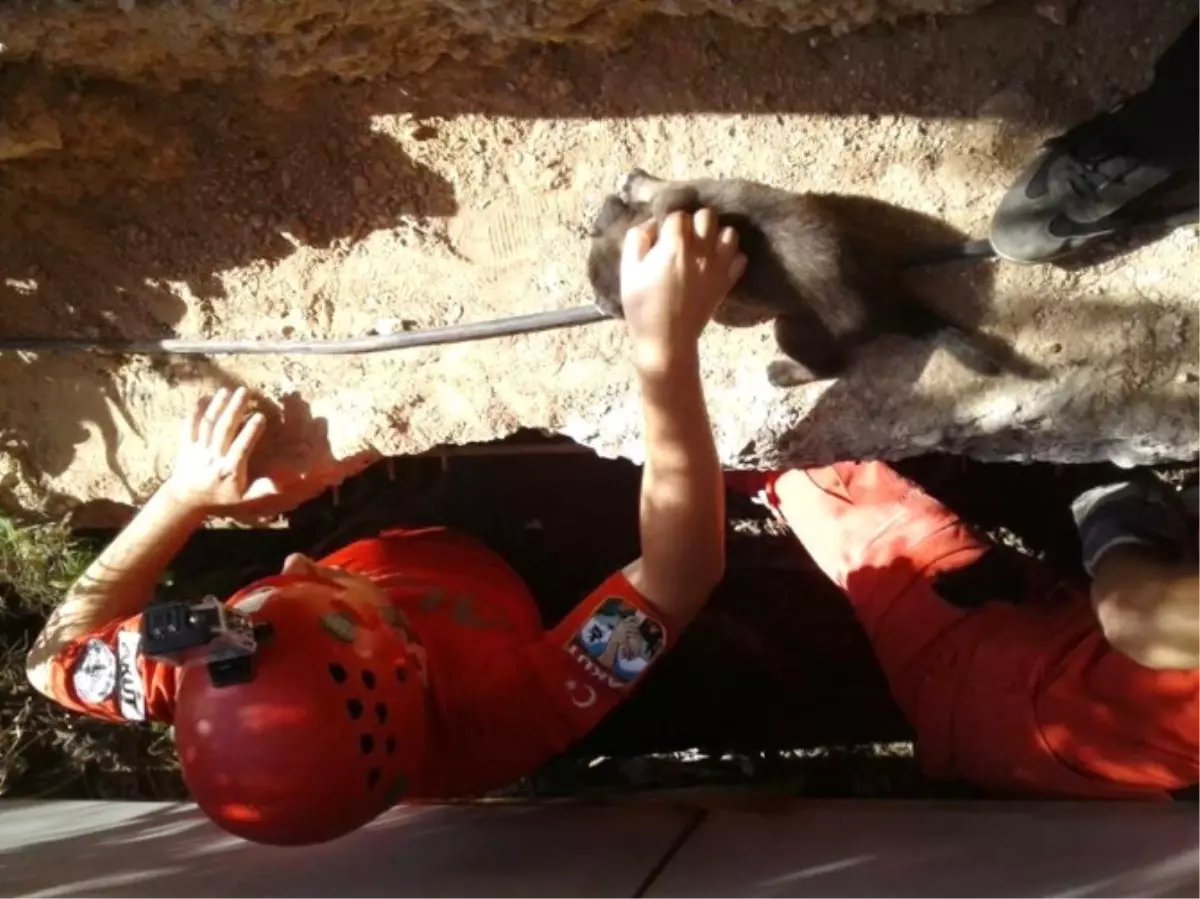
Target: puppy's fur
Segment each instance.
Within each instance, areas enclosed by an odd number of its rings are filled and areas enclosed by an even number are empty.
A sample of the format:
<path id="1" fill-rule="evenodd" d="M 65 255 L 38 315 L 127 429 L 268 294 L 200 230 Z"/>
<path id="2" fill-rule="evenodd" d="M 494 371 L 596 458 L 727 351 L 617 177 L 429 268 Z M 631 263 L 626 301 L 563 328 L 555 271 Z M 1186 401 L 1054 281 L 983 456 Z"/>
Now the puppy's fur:
<path id="1" fill-rule="evenodd" d="M 785 358 L 774 360 L 768 368 L 768 380 L 777 387 L 795 386 L 814 379 L 835 377 L 846 369 L 856 348 L 888 333 L 926 340 L 937 338 L 963 364 L 980 374 L 995 375 L 1012 359 L 1011 351 L 985 335 L 967 332 L 924 305 L 906 290 L 900 277 L 904 236 L 870 216 L 848 214 L 844 198 L 791 193 L 752 181 L 704 179 L 671 183 L 636 169 L 624 178 L 616 193 L 607 197 L 592 227 L 588 272 L 598 306 L 610 316 L 623 317 L 620 296 L 620 260 L 625 232 L 652 217 L 660 223 L 672 212 L 713 208 L 722 227 L 731 226 L 738 232 L 740 249 L 747 257 L 747 270 L 713 317 L 720 325 L 743 326 L 774 320 L 776 341 Z"/>

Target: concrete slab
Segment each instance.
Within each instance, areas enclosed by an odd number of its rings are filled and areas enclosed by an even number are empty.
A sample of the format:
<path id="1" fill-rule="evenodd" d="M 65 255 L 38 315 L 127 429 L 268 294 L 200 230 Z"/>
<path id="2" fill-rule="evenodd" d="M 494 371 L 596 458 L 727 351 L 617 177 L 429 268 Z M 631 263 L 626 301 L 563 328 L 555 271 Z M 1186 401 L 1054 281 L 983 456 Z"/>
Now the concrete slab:
<path id="1" fill-rule="evenodd" d="M 647 896 L 874 896 L 1196 896 L 1200 885 L 1200 829 L 1193 804 L 1138 805 L 1129 803 L 925 802 L 814 802 L 768 813 L 716 809 L 708 817 L 655 882 Z"/>
<path id="2" fill-rule="evenodd" d="M 0 805 L 0 894 L 15 896 L 332 896 L 631 896 L 688 821 L 687 813 L 669 808 L 587 808 L 575 806 L 435 807 L 392 810 L 359 832 L 330 843 L 295 850 L 248 844 L 215 828 L 190 805 L 74 802 L 37 802 Z"/>

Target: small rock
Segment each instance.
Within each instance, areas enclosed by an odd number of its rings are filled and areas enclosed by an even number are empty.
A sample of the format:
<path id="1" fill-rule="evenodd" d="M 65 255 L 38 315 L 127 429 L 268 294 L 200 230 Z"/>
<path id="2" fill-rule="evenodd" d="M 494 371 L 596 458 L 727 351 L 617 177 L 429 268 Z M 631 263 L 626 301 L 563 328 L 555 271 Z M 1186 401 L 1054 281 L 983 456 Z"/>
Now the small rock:
<path id="1" fill-rule="evenodd" d="M 1035 5 L 1034 10 L 1036 14 L 1058 26 L 1065 27 L 1070 21 L 1079 0 L 1043 0 Z"/>
<path id="2" fill-rule="evenodd" d="M 1023 84 L 1011 84 L 994 93 L 977 108 L 976 115 L 981 118 L 996 118 L 1010 120 L 1020 120 L 1028 118 L 1036 108 L 1036 103 Z"/>
<path id="3" fill-rule="evenodd" d="M 125 13 L 130 13 L 136 8 L 136 0 L 117 0 L 118 9 Z"/>
<path id="4" fill-rule="evenodd" d="M 296 241 L 302 244 L 307 244 L 309 236 L 308 230 L 302 221 L 297 220 L 293 220 L 287 224 L 286 229 Z"/>
<path id="5" fill-rule="evenodd" d="M 282 171 L 280 177 L 281 184 L 284 190 L 289 190 L 292 185 L 292 175 L 287 171 Z"/>
<path id="6" fill-rule="evenodd" d="M 353 178 L 353 190 L 356 195 L 363 196 L 367 194 L 369 190 L 369 184 L 366 178 L 361 175 L 355 175 Z"/>
<path id="7" fill-rule="evenodd" d="M 61 133 L 56 121 L 47 114 L 38 114 L 18 127 L 10 127 L 0 124 L 0 162 L 34 155 L 48 151 L 62 150 Z"/>

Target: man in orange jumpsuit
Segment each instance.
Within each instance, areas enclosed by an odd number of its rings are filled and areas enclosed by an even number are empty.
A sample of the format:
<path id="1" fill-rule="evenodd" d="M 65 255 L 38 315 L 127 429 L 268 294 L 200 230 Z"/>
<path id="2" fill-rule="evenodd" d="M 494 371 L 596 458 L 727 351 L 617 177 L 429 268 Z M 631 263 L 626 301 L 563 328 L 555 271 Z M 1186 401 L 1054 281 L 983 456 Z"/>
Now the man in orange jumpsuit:
<path id="1" fill-rule="evenodd" d="M 186 424 L 172 476 L 80 579 L 50 618 L 27 660 L 28 677 L 38 690 L 66 707 L 110 721 L 172 721 L 185 780 L 199 807 L 222 827 L 247 839 L 276 844 L 314 843 L 347 834 L 402 798 L 450 798 L 501 786 L 531 771 L 585 734 L 628 695 L 702 607 L 724 570 L 724 491 L 701 385 L 697 343 L 715 308 L 746 267 L 733 229 L 719 229 L 714 213 L 703 210 L 630 231 L 621 263 L 623 304 L 644 412 L 645 465 L 640 504 L 641 557 L 604 581 L 551 631 L 543 630 L 530 590 L 502 559 L 470 537 L 440 529 L 388 533 L 355 543 L 316 563 L 297 555 L 286 560 L 281 574 L 248 586 L 226 601 L 165 610 L 145 607 L 170 560 L 207 516 L 266 498 L 278 489 L 269 479 L 249 481 L 246 467 L 266 423 L 250 410 L 246 391 L 220 392 Z"/>
<path id="2" fill-rule="evenodd" d="M 1183 503 L 1175 491 L 1156 483 L 1113 484 L 1082 494 L 1073 505 L 1091 591 L 1064 582 L 1040 563 L 1013 555 L 971 531 L 956 515 L 882 462 L 849 462 L 776 474 L 731 474 L 731 487 L 757 494 L 784 519 L 819 567 L 844 591 L 873 646 L 894 697 L 913 729 L 924 770 L 933 779 L 966 781 L 1001 794 L 1049 797 L 1162 799 L 1197 782 L 1200 733 L 1200 578 Z"/>

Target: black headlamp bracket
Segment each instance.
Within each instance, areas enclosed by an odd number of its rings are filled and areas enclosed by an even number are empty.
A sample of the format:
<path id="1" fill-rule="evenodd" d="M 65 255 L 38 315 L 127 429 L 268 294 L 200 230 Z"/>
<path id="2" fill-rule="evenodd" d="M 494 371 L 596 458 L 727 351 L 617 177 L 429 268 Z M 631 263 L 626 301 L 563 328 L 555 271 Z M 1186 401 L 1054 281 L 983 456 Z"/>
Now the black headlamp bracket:
<path id="1" fill-rule="evenodd" d="M 259 647 L 271 634 L 271 624 L 255 624 L 251 618 L 210 595 L 198 601 L 153 604 L 144 611 L 142 619 L 142 652 L 146 657 L 179 667 L 205 666 L 214 688 L 249 682 L 254 676 L 254 657 Z"/>

